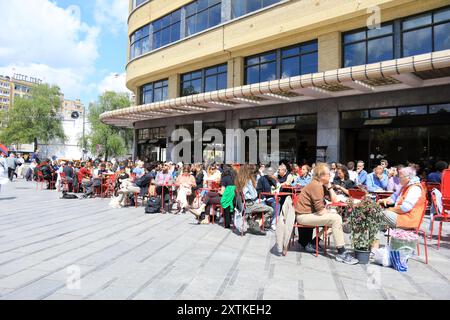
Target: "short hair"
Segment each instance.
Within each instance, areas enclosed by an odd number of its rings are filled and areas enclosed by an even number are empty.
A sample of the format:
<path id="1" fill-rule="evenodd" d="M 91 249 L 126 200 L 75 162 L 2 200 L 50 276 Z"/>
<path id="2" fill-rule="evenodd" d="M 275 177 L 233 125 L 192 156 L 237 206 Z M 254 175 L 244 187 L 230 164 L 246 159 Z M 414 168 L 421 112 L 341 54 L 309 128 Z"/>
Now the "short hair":
<path id="1" fill-rule="evenodd" d="M 353 170 L 355 167 L 355 163 L 352 161 L 351 161 L 347 163 L 347 166 L 349 170 Z"/>
<path id="2" fill-rule="evenodd" d="M 319 163 L 321 164 L 317 164 L 314 170 L 313 178 L 316 180 L 320 180 L 320 179 L 325 173 L 326 169 L 330 170 L 328 164 L 324 163 Z"/>
<path id="3" fill-rule="evenodd" d="M 389 162 L 385 159 L 381 159 L 383 160 L 380 160 L 380 164 L 384 162 L 387 163 Z"/>
<path id="4" fill-rule="evenodd" d="M 441 172 L 446 169 L 447 169 L 448 165 L 445 161 L 438 161 L 435 165 L 437 171 Z"/>
<path id="5" fill-rule="evenodd" d="M 365 165 L 364 161 L 360 160 L 356 163 L 358 164 L 362 164 Z"/>
<path id="6" fill-rule="evenodd" d="M 266 175 L 273 175 L 274 173 L 274 169 L 271 167 L 269 167 L 265 169 L 264 172 Z"/>
<path id="7" fill-rule="evenodd" d="M 416 177 L 416 170 L 408 166 L 409 167 L 402 168 L 399 173 L 402 173 L 403 175 L 411 180 L 412 178 Z"/>

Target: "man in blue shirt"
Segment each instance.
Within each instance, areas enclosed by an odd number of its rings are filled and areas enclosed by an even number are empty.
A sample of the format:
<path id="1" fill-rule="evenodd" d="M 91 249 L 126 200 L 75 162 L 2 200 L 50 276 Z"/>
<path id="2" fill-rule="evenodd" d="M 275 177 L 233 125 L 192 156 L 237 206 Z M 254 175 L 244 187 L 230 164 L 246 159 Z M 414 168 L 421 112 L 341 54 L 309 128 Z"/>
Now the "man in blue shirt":
<path id="1" fill-rule="evenodd" d="M 383 172 L 384 170 L 383 166 L 379 165 L 374 169 L 374 172 L 368 175 L 367 174 L 367 178 L 366 185 L 369 192 L 383 191 L 387 190 L 388 180 L 388 176 Z"/>
<path id="2" fill-rule="evenodd" d="M 447 169 L 448 165 L 446 162 L 442 161 L 438 161 L 435 165 L 435 172 L 430 173 L 427 177 L 427 182 L 437 183 L 441 183 L 442 171 L 446 169 Z"/>
<path id="3" fill-rule="evenodd" d="M 358 161 L 357 166 L 357 175 L 358 173 L 357 180 L 357 184 L 360 185 L 365 185 L 366 183 L 367 177 L 367 173 L 364 169 L 364 162 L 362 161 Z"/>

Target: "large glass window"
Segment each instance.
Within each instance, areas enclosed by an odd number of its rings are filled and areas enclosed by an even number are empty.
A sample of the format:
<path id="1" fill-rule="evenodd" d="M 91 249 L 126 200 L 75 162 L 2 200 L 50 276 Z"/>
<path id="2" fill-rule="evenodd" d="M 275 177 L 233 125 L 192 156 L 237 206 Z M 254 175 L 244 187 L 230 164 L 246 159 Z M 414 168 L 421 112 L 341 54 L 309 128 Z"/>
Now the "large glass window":
<path id="1" fill-rule="evenodd" d="M 251 12 L 258 10 L 276 3 L 280 2 L 282 0 L 248 0 L 244 1 L 240 0 L 232 0 L 231 4 L 232 6 L 232 18 L 236 18 Z"/>
<path id="2" fill-rule="evenodd" d="M 133 9 L 134 9 L 151 0 L 133 0 Z"/>
<path id="3" fill-rule="evenodd" d="M 149 35 L 149 25 L 147 25 L 137 30 L 131 35 L 131 40 L 130 38 L 131 43 L 130 50 L 130 59 L 132 59 L 143 54 L 150 51 L 151 50 L 150 46 Z"/>
<path id="4" fill-rule="evenodd" d="M 245 83 L 250 84 L 273 80 L 287 77 L 291 77 L 305 74 L 317 72 L 318 68 L 318 52 L 317 41 L 307 43 L 280 49 L 275 51 L 268 52 L 253 56 L 247 57 L 245 60 Z"/>
<path id="5" fill-rule="evenodd" d="M 141 87 L 141 104 L 146 104 L 161 101 L 167 100 L 168 98 L 168 80 L 166 79 L 164 80 L 163 80 L 147 84 Z"/>
<path id="6" fill-rule="evenodd" d="M 189 36 L 219 24 L 221 23 L 221 0 L 198 0 L 186 6 L 186 27 L 187 35 Z"/>
<path id="7" fill-rule="evenodd" d="M 153 30 L 153 50 L 163 46 L 176 41 L 180 39 L 181 31 L 181 10 L 177 10 L 170 14 L 165 16 L 162 18 L 152 22 Z"/>
<path id="8" fill-rule="evenodd" d="M 214 91 L 228 88 L 227 87 L 227 64 L 223 64 L 199 70 L 198 70 L 181 75 L 181 95 L 184 96 L 206 92 Z"/>
<path id="9" fill-rule="evenodd" d="M 343 37 L 344 43 L 344 67 L 347 67 L 372 63 L 393 59 L 394 57 L 394 26 L 392 23 L 383 26 L 379 29 L 368 29 L 360 31 L 345 33 Z"/>
<path id="10" fill-rule="evenodd" d="M 450 49 L 450 8 L 445 9 L 413 17 L 403 20 L 402 25 L 402 45 L 403 51 L 402 53 L 404 57 L 421 54 L 442 50 Z"/>
<path id="11" fill-rule="evenodd" d="M 281 50 L 281 78 L 291 77 L 306 74 L 317 72 L 318 66 L 318 46 L 315 40 L 314 42 L 284 49 Z"/>

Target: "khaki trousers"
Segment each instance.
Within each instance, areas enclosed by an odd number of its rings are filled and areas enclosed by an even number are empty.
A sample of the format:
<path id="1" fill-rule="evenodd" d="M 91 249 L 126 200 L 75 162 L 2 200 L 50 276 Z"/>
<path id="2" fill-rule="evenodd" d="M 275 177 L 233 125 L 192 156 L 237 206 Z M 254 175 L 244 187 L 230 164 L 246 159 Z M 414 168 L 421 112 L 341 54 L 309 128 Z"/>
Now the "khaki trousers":
<path id="1" fill-rule="evenodd" d="M 309 214 L 298 214 L 296 218 L 297 223 L 299 224 L 316 227 L 321 227 L 326 226 L 331 227 L 334 240 L 335 244 L 337 248 L 343 247 L 345 246 L 344 235 L 342 225 L 342 217 L 338 214 L 333 212 L 329 212 L 322 215 L 318 215 L 317 213 Z"/>

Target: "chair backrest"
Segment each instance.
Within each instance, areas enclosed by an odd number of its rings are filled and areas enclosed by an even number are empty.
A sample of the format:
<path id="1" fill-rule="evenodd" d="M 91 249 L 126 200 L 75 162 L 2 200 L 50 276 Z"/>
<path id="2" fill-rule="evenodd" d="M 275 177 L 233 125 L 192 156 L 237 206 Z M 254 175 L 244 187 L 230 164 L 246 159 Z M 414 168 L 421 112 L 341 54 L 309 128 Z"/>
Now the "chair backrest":
<path id="1" fill-rule="evenodd" d="M 425 204 L 422 212 L 420 220 L 417 227 L 416 228 L 415 227 L 416 231 L 420 230 L 420 228 L 422 224 L 424 218 L 428 205 L 428 200 L 425 200 Z"/>
<path id="2" fill-rule="evenodd" d="M 60 172 L 60 177 L 61 179 L 65 179 L 66 178 L 66 174 L 64 172 Z"/>
<path id="3" fill-rule="evenodd" d="M 450 199 L 450 169 L 447 169 L 442 172 L 441 183 L 441 189 L 442 197 L 446 199 Z"/>
<path id="4" fill-rule="evenodd" d="M 44 177 L 42 171 L 38 170 L 37 173 L 37 174 L 39 178 L 43 178 Z"/>
<path id="5" fill-rule="evenodd" d="M 365 198 L 367 194 L 364 190 L 358 189 L 348 189 L 350 197 L 357 200 L 361 200 Z"/>
<path id="6" fill-rule="evenodd" d="M 441 213 L 437 204 L 437 201 L 436 196 L 432 191 L 431 196 L 431 201 L 437 215 L 440 215 Z"/>
<path id="7" fill-rule="evenodd" d="M 441 191 L 441 184 L 439 183 L 434 183 L 428 182 L 430 183 L 426 183 L 426 188 L 428 192 L 430 192 L 434 189 L 439 189 L 437 190 Z"/>

